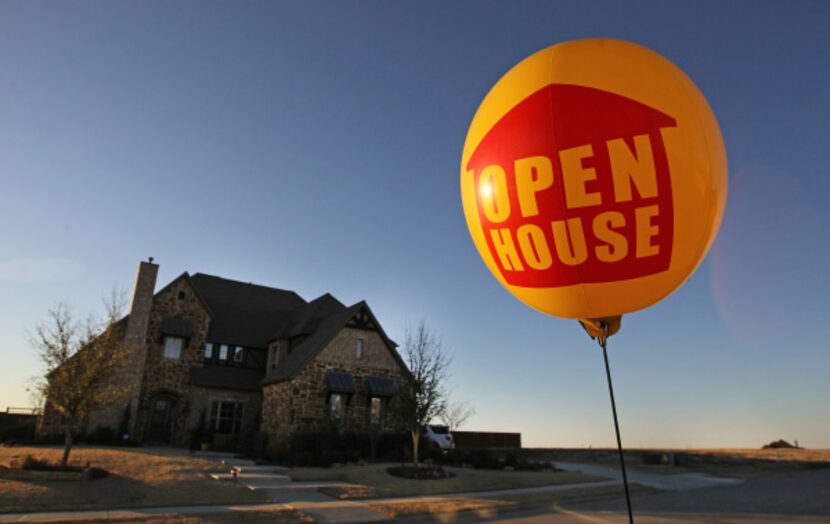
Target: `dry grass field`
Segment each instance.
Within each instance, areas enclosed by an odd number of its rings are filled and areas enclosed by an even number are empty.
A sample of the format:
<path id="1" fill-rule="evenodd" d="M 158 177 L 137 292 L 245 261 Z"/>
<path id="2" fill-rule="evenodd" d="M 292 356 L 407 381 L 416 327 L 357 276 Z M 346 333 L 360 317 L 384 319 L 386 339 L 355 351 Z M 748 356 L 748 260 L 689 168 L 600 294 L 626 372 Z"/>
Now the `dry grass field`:
<path id="1" fill-rule="evenodd" d="M 667 450 L 673 452 L 704 456 L 729 457 L 757 460 L 776 461 L 780 458 L 781 462 L 813 462 L 820 463 L 822 462 L 830 464 L 830 449 L 737 449 L 724 448 L 720 449 L 715 449 Z"/>
<path id="2" fill-rule="evenodd" d="M 97 448 L 79 447 L 73 450 L 69 463 L 80 465 L 90 462 L 92 466 L 107 470 L 111 474 L 108 478 L 84 482 L 77 480 L 4 480 L 3 467 L 8 467 L 15 457 L 28 456 L 58 462 L 63 451 L 58 447 L 0 447 L 0 512 L 11 512 L 127 508 L 161 506 L 265 502 L 264 496 L 233 483 L 213 481 L 207 474 L 221 469 L 221 465 L 210 460 L 177 454 L 161 454 L 139 448 Z"/>
<path id="3" fill-rule="evenodd" d="M 107 524 L 114 522 L 121 524 L 253 524 L 311 524 L 313 520 L 299 512 L 289 509 L 277 511 L 250 511 L 227 513 L 208 513 L 195 516 L 168 514 L 162 514 L 149 517 L 141 517 L 120 519 L 92 520 L 49 520 L 50 524 L 65 524 L 81 522 L 85 524 Z"/>
<path id="4" fill-rule="evenodd" d="M 644 453 L 672 453 L 716 460 L 740 459 L 750 461 L 776 461 L 796 463 L 812 462 L 817 463 L 830 463 L 830 449 L 777 449 L 723 448 L 677 449 L 649 449 L 625 448 L 626 456 L 637 458 Z M 565 460 L 575 459 L 597 461 L 618 461 L 616 448 L 595 448 L 591 449 L 579 448 L 543 449 L 528 449 L 524 450 L 535 458 L 545 458 L 549 460 Z"/>
<path id="5" fill-rule="evenodd" d="M 795 471 L 815 468 L 830 467 L 830 450 L 798 449 L 752 449 L 722 448 L 700 449 L 632 449 L 625 449 L 626 463 L 629 468 L 638 469 L 652 473 L 669 474 L 692 472 L 699 472 L 728 477 L 752 478 L 775 472 Z M 524 452 L 533 459 L 567 462 L 591 462 L 605 464 L 611 467 L 617 467 L 619 458 L 616 449 L 569 449 L 529 449 Z M 642 463 L 643 453 L 673 453 L 678 457 L 679 465 L 673 466 L 647 466 Z"/>
<path id="6" fill-rule="evenodd" d="M 367 505 L 371 508 L 392 517 L 400 517 L 416 515 L 448 513 L 452 513 L 461 511 L 483 517 L 491 516 L 495 511 L 519 507 L 538 506 L 550 506 L 567 501 L 618 495 L 622 492 L 620 486 L 603 486 L 571 489 L 563 492 L 531 493 L 484 498 L 421 499 L 415 500 L 404 500 L 393 502 L 372 502 Z M 631 493 L 641 493 L 655 490 L 635 484 L 631 484 Z"/>
<path id="7" fill-rule="evenodd" d="M 342 499 L 360 499 L 386 497 L 399 497 L 522 488 L 527 487 L 588 482 L 601 479 L 580 473 L 552 471 L 541 471 L 537 472 L 488 470 L 447 467 L 455 476 L 449 479 L 433 480 L 417 480 L 400 478 L 388 474 L 385 469 L 395 464 L 375 464 L 362 466 L 350 466 L 339 468 L 295 468 L 285 472 L 295 480 L 319 480 L 340 481 L 356 484 L 356 487 L 326 488 L 323 492 Z"/>

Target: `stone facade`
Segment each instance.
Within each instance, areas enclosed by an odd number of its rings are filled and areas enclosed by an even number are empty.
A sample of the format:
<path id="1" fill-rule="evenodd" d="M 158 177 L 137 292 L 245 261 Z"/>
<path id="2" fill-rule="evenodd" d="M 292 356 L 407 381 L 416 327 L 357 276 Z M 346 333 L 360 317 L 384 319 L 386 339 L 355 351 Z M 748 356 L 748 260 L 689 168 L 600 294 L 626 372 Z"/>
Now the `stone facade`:
<path id="1" fill-rule="evenodd" d="M 163 398 L 173 404 L 171 435 L 173 444 L 185 444 L 189 438 L 189 431 L 194 427 L 187 423 L 193 417 L 192 412 L 200 413 L 204 406 L 194 405 L 191 398 L 190 368 L 203 365 L 203 353 L 210 321 L 210 315 L 187 279 L 180 279 L 154 297 L 152 312 L 148 326 L 146 340 L 146 357 L 139 409 L 134 431 L 137 439 L 144 440 L 149 437 L 148 430 L 149 418 L 154 398 Z M 162 331 L 162 323 L 167 317 L 189 321 L 193 328 L 193 333 L 189 340 L 182 346 L 180 359 L 164 358 L 165 335 Z"/>
<path id="2" fill-rule="evenodd" d="M 240 435 L 247 435 L 259 430 L 262 410 L 262 393 L 258 391 L 247 391 L 213 388 L 194 387 L 191 389 L 188 401 L 191 407 L 186 417 L 185 427 L 190 430 L 198 428 L 200 418 L 204 412 L 206 422 L 210 422 L 211 408 L 214 402 L 237 402 L 243 404 L 243 411 Z M 227 445 L 233 441 L 225 439 L 221 436 L 213 435 L 212 441 L 221 445 Z"/>
<path id="3" fill-rule="evenodd" d="M 307 432 L 319 432 L 334 429 L 362 432 L 370 430 L 370 397 L 366 377 L 388 378 L 394 382 L 399 392 L 404 386 L 404 372 L 380 335 L 376 332 L 346 327 L 342 329 L 326 347 L 294 377 L 289 380 L 266 385 L 264 389 L 262 429 L 268 436 L 269 446 L 277 448 L 285 445 L 292 434 Z M 357 390 L 348 400 L 341 420 L 333 420 L 326 376 L 329 371 L 344 372 L 352 374 Z M 381 429 L 388 430 L 401 429 L 401 423 L 394 418 L 396 398 L 382 399 Z M 358 338 L 363 340 L 363 355 L 358 359 L 356 350 Z"/>
<path id="4" fill-rule="evenodd" d="M 326 345 L 311 355 L 309 361 L 283 381 L 268 383 L 261 388 L 257 377 L 274 372 L 308 333 L 288 339 L 271 340 L 269 352 L 263 347 L 244 348 L 244 358 L 239 361 L 224 359 L 221 364 L 215 356 L 219 345 L 233 341 L 210 340 L 213 311 L 206 306 L 205 297 L 196 287 L 197 281 L 185 274 L 154 295 L 157 266 L 151 262 L 140 262 L 131 312 L 124 327 L 124 343 L 135 354 L 119 381 L 129 390 L 123 403 L 93 414 L 82 431 L 91 432 L 98 426 L 119 431 L 126 409 L 130 407 L 129 433 L 132 440 L 140 442 L 167 441 L 176 445 L 188 445 L 203 419 L 209 432 L 214 408 L 220 402 L 233 404 L 234 426 L 240 425 L 238 433 L 214 435 L 214 442 L 230 447 L 241 438 L 258 431 L 264 433 L 271 445 L 286 444 L 294 433 L 326 431 L 332 429 L 360 432 L 379 428 L 371 424 L 371 398 L 366 377 L 384 378 L 394 382 L 398 391 L 403 389 L 408 372 L 388 340 L 375 327 L 355 320 L 346 322 Z M 351 374 L 357 391 L 346 396 L 341 418 L 333 419 L 327 375 L 331 371 Z M 169 319 L 182 321 L 174 325 L 186 325 L 190 335 L 184 338 L 178 359 L 165 357 L 165 322 Z M 396 430 L 403 426 L 394 417 L 396 398 L 381 398 L 381 429 Z M 346 307 L 327 295 L 324 303 L 336 311 L 345 311 Z M 206 364 L 205 349 L 207 343 L 214 344 L 214 360 Z M 371 314 L 364 302 L 351 307 L 362 316 Z M 57 418 L 48 409 L 43 420 L 55 422 Z M 243 384 L 233 383 L 232 377 L 245 377 Z M 221 378 L 207 381 L 204 376 L 217 376 Z M 251 290 L 255 299 L 262 289 Z M 233 286 L 253 285 L 233 282 Z"/>

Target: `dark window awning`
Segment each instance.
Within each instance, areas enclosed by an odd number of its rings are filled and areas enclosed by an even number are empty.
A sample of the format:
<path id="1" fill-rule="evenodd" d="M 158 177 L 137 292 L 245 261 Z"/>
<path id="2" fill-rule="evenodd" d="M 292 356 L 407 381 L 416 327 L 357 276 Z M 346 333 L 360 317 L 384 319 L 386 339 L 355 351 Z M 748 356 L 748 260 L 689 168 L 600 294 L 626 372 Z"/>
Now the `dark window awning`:
<path id="1" fill-rule="evenodd" d="M 356 390 L 355 382 L 351 374 L 339 372 L 328 372 L 326 376 L 328 387 L 330 393 L 339 393 L 354 394 Z"/>
<path id="2" fill-rule="evenodd" d="M 368 386 L 369 393 L 371 396 L 382 397 L 390 397 L 394 396 L 396 391 L 395 384 L 392 380 L 384 378 L 370 376 L 366 378 Z"/>
<path id="3" fill-rule="evenodd" d="M 192 325 L 189 321 L 172 318 L 163 319 L 162 326 L 162 331 L 164 335 L 174 336 L 186 338 L 192 337 L 193 331 Z"/>

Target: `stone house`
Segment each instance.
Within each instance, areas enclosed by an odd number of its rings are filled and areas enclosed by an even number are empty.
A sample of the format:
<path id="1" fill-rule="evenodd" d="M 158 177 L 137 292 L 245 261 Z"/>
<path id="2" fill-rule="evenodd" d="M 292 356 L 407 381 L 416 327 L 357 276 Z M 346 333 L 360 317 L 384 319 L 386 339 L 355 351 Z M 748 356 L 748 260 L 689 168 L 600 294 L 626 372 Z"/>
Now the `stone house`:
<path id="1" fill-rule="evenodd" d="M 131 388 L 129 404 L 93 413 L 81 429 L 87 433 L 101 427 L 118 431 L 126 419 L 131 439 L 140 442 L 166 442 L 177 445 L 188 445 L 194 430 L 202 426 L 217 445 L 232 446 L 255 432 L 265 433 L 270 447 L 283 445 L 296 433 L 336 430 L 362 432 L 372 429 L 386 431 L 403 429 L 393 409 L 411 374 L 368 305 L 363 301 L 347 307 L 328 293 L 308 302 L 294 292 L 230 280 L 210 275 L 183 273 L 156 293 L 157 265 L 150 260 L 139 264 L 129 315 L 123 321 L 123 343 L 130 345 L 132 360 L 125 370 L 124 384 Z M 43 417 L 42 434 L 57 430 L 58 418 L 48 413 Z"/>

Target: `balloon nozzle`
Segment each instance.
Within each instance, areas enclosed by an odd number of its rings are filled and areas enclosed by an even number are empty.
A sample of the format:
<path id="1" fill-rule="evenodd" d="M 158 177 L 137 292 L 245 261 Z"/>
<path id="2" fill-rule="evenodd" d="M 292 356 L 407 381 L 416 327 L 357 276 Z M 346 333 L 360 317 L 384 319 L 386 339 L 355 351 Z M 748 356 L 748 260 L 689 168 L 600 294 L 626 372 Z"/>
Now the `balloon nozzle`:
<path id="1" fill-rule="evenodd" d="M 620 330 L 622 315 L 587 319 L 578 319 L 581 325 L 592 339 L 597 339 L 601 346 L 605 344 L 607 338 L 617 333 Z"/>

